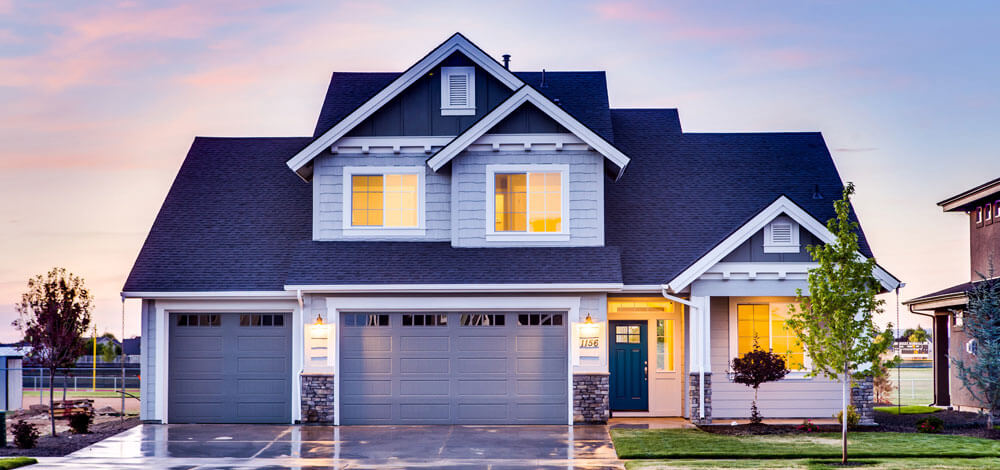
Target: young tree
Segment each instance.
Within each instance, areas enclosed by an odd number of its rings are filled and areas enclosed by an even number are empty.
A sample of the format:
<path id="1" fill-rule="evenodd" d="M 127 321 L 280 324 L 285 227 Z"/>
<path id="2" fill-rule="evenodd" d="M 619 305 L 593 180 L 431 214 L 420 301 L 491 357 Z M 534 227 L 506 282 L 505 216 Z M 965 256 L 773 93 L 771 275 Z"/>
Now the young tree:
<path id="1" fill-rule="evenodd" d="M 923 328 L 918 325 L 917 329 L 913 330 L 907 337 L 908 342 L 919 343 L 924 342 L 928 340 L 928 334 Z"/>
<path id="2" fill-rule="evenodd" d="M 808 279 L 809 293 L 808 297 L 799 289 L 797 293 L 798 309 L 793 306 L 788 323 L 804 346 L 812 361 L 811 376 L 822 375 L 842 382 L 843 416 L 847 417 L 851 382 L 872 374 L 872 370 L 881 365 L 881 355 L 890 345 L 893 339 L 891 325 L 880 331 L 873 320 L 874 314 L 880 312 L 884 301 L 876 298 L 880 290 L 880 284 L 873 274 L 876 264 L 874 259 L 866 259 L 859 254 L 857 224 L 850 219 L 850 198 L 854 191 L 854 185 L 850 183 L 844 189 L 842 199 L 834 202 L 836 217 L 827 222 L 827 227 L 837 238 L 831 243 L 806 248 L 818 266 L 809 271 Z M 847 418 L 842 423 L 842 462 L 847 463 Z"/>
<path id="3" fill-rule="evenodd" d="M 90 315 L 93 299 L 82 278 L 66 272 L 65 268 L 54 268 L 44 276 L 38 275 L 28 280 L 28 291 L 24 293 L 16 308 L 20 317 L 12 323 L 22 333 L 30 349 L 27 355 L 49 370 L 50 418 L 52 435 L 56 435 L 53 408 L 54 380 L 57 369 L 71 367 L 83 352 L 85 341 L 84 337 L 91 322 Z"/>
<path id="4" fill-rule="evenodd" d="M 730 366 L 733 373 L 732 381 L 754 388 L 754 397 L 751 408 L 751 424 L 760 424 L 762 420 L 757 404 L 759 386 L 764 383 L 780 380 L 790 372 L 786 367 L 784 358 L 769 351 L 762 350 L 755 335 L 752 350 L 739 357 L 733 359 Z"/>
<path id="5" fill-rule="evenodd" d="M 964 316 L 964 331 L 972 343 L 970 348 L 972 352 L 968 360 L 952 359 L 960 379 L 973 398 L 989 410 L 987 421 L 987 429 L 992 429 L 1000 411 L 1000 279 L 995 278 L 991 264 L 989 277 L 984 276 L 968 293 L 968 306 Z"/>

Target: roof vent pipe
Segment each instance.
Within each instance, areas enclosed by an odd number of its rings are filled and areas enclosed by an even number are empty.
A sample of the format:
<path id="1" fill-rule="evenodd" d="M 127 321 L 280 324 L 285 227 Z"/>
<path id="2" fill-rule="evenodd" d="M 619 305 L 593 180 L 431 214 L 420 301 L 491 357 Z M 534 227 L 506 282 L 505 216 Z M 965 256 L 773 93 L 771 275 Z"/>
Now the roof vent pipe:
<path id="1" fill-rule="evenodd" d="M 503 61 L 503 65 L 505 69 L 509 70 L 509 66 L 511 55 L 509 54 L 504 54 L 502 55 Z"/>
<path id="2" fill-rule="evenodd" d="M 546 88 L 547 86 L 545 80 L 545 73 L 546 73 L 545 69 L 542 69 L 541 80 L 541 82 L 539 86 L 541 88 Z"/>

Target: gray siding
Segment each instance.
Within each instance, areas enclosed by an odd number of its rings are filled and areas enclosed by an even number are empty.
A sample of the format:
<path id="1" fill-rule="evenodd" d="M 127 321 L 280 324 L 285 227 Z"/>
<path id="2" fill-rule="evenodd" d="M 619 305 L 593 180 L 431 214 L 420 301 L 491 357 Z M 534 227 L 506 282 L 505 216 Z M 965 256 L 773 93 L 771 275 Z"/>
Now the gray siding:
<path id="1" fill-rule="evenodd" d="M 452 161 L 452 200 L 456 201 L 452 222 L 452 245 L 459 247 L 506 246 L 600 246 L 604 244 L 604 210 L 603 157 L 592 151 L 533 152 L 464 152 Z M 495 164 L 569 164 L 569 241 L 507 242 L 488 242 L 485 237 L 487 222 L 492 220 L 492 214 L 487 214 L 487 181 L 486 166 Z"/>
<path id="2" fill-rule="evenodd" d="M 140 353 L 140 394 L 141 398 L 140 415 L 140 420 L 155 420 L 155 403 L 156 397 L 155 376 L 157 364 L 155 362 L 157 347 L 155 317 L 155 300 L 142 300 L 140 330 L 144 343 Z"/>
<path id="3" fill-rule="evenodd" d="M 313 183 L 314 187 L 313 236 L 314 240 L 336 240 L 343 239 L 343 168 L 354 166 L 392 166 L 423 167 L 425 171 L 426 198 L 426 234 L 422 237 L 382 237 L 364 238 L 368 240 L 419 241 L 447 241 L 451 239 L 450 232 L 451 210 L 450 205 L 451 189 L 450 176 L 445 172 L 434 173 L 426 165 L 424 155 L 395 155 L 327 154 L 316 159 Z M 351 240 L 362 240 L 358 237 L 347 237 Z"/>
<path id="4" fill-rule="evenodd" d="M 833 382 L 823 378 L 787 379 L 779 382 L 765 384 L 760 387 L 758 405 L 765 418 L 828 418 L 841 409 L 842 403 L 842 386 L 840 382 Z M 729 342 L 729 297 L 712 297 L 711 302 L 711 325 L 712 409 L 713 418 L 719 419 L 748 417 L 753 396 L 753 390 L 747 386 L 730 382 L 726 375 L 730 359 Z"/>
<path id="5" fill-rule="evenodd" d="M 810 232 L 799 225 L 799 239 L 801 250 L 797 253 L 767 253 L 763 252 L 764 231 L 760 230 L 724 258 L 722 262 L 811 262 L 812 259 L 805 247 L 811 245 L 822 245 L 822 241 L 817 238 Z"/>

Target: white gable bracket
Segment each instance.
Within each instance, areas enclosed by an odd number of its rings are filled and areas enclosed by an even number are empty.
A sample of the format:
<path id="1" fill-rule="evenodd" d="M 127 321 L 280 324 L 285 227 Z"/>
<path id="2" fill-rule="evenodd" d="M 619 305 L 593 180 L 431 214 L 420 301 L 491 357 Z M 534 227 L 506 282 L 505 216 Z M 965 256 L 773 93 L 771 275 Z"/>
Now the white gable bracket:
<path id="1" fill-rule="evenodd" d="M 832 243 L 836 241 L 835 235 L 823 224 L 788 198 L 782 195 L 770 205 L 759 213 L 694 263 L 663 286 L 672 292 L 679 292 L 687 288 L 693 282 L 708 271 L 735 249 L 763 228 L 776 217 L 785 214 L 825 243 Z M 880 266 L 876 266 L 873 274 L 886 290 L 894 290 L 901 282 L 886 271 Z M 857 253 L 858 257 L 865 258 L 861 253 Z"/>
<path id="2" fill-rule="evenodd" d="M 620 176 L 630 159 L 613 145 L 581 123 L 530 86 L 522 86 L 510 97 L 436 153 L 426 162 L 430 168 L 437 171 L 523 104 L 531 103 L 618 167 Z"/>
<path id="3" fill-rule="evenodd" d="M 430 71 L 442 61 L 455 52 L 460 52 L 512 90 L 525 85 L 522 81 L 459 33 L 456 33 L 407 70 L 382 90 L 312 142 L 285 163 L 288 167 L 302 175 L 301 170 L 325 149 L 341 138 L 416 81 Z"/>

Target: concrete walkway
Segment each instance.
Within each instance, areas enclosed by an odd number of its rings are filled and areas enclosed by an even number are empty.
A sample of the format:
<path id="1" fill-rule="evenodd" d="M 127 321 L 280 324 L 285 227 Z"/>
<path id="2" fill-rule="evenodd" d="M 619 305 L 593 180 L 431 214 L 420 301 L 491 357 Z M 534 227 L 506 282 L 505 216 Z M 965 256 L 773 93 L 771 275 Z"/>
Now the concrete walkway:
<path id="1" fill-rule="evenodd" d="M 385 468 L 502 469 L 530 468 L 551 469 L 621 469 L 605 426 L 346 426 L 339 427 L 270 425 L 141 425 L 62 458 L 42 458 L 40 468 L 199 469 L 225 468 L 230 469 Z"/>

